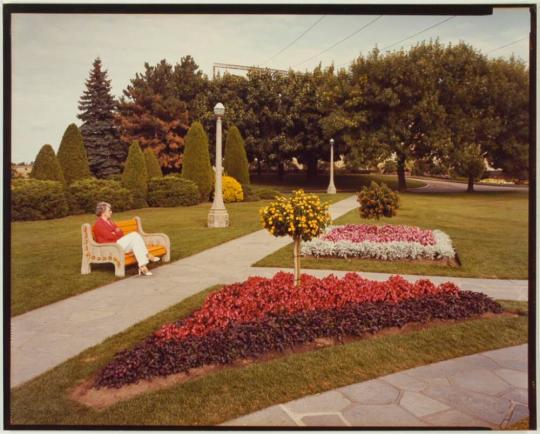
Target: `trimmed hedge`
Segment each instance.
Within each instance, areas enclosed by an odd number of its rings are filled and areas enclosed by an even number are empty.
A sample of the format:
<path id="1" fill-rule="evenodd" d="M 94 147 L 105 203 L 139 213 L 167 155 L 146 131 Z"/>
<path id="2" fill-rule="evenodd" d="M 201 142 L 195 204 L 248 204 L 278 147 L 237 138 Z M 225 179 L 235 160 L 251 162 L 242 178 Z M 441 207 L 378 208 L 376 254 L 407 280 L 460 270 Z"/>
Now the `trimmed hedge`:
<path id="1" fill-rule="evenodd" d="M 253 189 L 254 193 L 260 197 L 260 199 L 267 200 L 272 200 L 277 196 L 279 196 L 283 194 L 279 191 L 271 188 L 257 188 Z"/>
<path id="2" fill-rule="evenodd" d="M 133 193 L 133 206 L 136 208 L 143 208 L 148 206 L 146 199 L 148 190 L 148 175 L 146 161 L 138 142 L 134 141 L 130 146 L 127 159 L 122 176 L 122 185 Z"/>
<path id="3" fill-rule="evenodd" d="M 26 180 L 13 180 L 11 187 L 11 220 L 38 220 L 58 218 L 68 215 L 69 210 L 63 184 L 58 181 L 28 179 Z"/>
<path id="4" fill-rule="evenodd" d="M 42 147 L 37 155 L 29 177 L 40 180 L 47 180 L 58 181 L 65 185 L 66 182 L 59 162 L 51 145 L 47 144 Z"/>
<path id="5" fill-rule="evenodd" d="M 213 187 L 213 170 L 210 162 L 209 145 L 208 138 L 201 123 L 194 121 L 185 138 L 185 143 L 182 167 L 182 174 L 183 178 L 191 180 L 197 184 L 199 191 L 201 201 L 208 201 L 211 192 Z"/>
<path id="6" fill-rule="evenodd" d="M 368 219 L 374 218 L 378 220 L 381 216 L 388 217 L 396 216 L 396 211 L 399 207 L 399 198 L 398 194 L 392 191 L 385 183 L 377 184 L 376 182 L 372 181 L 369 187 L 363 187 L 356 197 L 360 205 L 360 210 L 361 217 Z"/>
<path id="7" fill-rule="evenodd" d="M 193 181 L 179 177 L 175 175 L 166 175 L 168 176 L 154 178 L 150 179 L 148 186 L 148 204 L 153 207 L 167 207 L 188 206 L 198 204 L 200 195 L 197 185 Z"/>
<path id="8" fill-rule="evenodd" d="M 227 174 L 228 175 L 236 179 L 240 184 L 250 184 L 249 171 L 249 164 L 247 158 L 244 141 L 237 127 L 232 125 L 227 134 L 227 138 L 225 148 L 225 154 L 224 169 Z"/>
<path id="9" fill-rule="evenodd" d="M 144 153 L 147 170 L 148 179 L 155 178 L 163 177 L 162 171 L 155 153 L 151 148 L 145 148 Z"/>
<path id="10" fill-rule="evenodd" d="M 110 203 L 114 211 L 123 211 L 133 208 L 133 196 L 130 190 L 123 187 L 120 182 L 115 180 L 90 178 L 82 180 L 76 181 L 69 186 L 67 190 L 67 196 L 70 212 L 72 214 L 94 213 L 98 202 L 103 201 Z"/>
<path id="11" fill-rule="evenodd" d="M 246 184 L 241 184 L 242 189 L 244 194 L 244 198 L 243 201 L 245 202 L 249 202 L 258 201 L 261 199 L 260 198 L 257 193 L 255 193 L 253 189 L 250 185 Z"/>
<path id="12" fill-rule="evenodd" d="M 62 138 L 57 155 L 58 160 L 63 172 L 66 183 L 69 184 L 77 180 L 91 177 L 91 174 L 85 148 L 84 149 L 83 139 L 79 129 L 73 122 L 67 128 Z"/>

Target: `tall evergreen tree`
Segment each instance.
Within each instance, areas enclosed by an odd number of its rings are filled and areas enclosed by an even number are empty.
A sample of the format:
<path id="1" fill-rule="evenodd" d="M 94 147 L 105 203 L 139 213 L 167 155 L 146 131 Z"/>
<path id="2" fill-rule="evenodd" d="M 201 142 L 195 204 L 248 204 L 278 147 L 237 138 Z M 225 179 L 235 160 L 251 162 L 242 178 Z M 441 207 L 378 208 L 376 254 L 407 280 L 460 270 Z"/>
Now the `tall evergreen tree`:
<path id="1" fill-rule="evenodd" d="M 213 173 L 210 161 L 208 138 L 200 122 L 194 122 L 186 135 L 185 148 L 182 167 L 182 174 L 185 179 L 189 179 L 195 182 L 199 189 L 201 201 L 207 201 L 212 188 Z"/>
<path id="2" fill-rule="evenodd" d="M 80 128 L 86 150 L 91 171 L 97 178 L 105 178 L 111 175 L 121 173 L 123 165 L 127 155 L 127 146 L 120 141 L 118 132 L 114 123 L 115 100 L 111 94 L 111 82 L 107 77 L 107 71 L 102 69 L 102 64 L 99 56 L 93 63 L 92 69 L 86 82 L 86 89 L 80 99 L 78 107 L 80 111 L 78 118 L 84 121 Z"/>
<path id="3" fill-rule="evenodd" d="M 227 134 L 227 138 L 225 148 L 225 157 L 224 168 L 228 175 L 233 177 L 241 184 L 250 184 L 249 173 L 249 167 L 245 149 L 244 141 L 237 127 L 233 125 L 229 130 Z"/>
<path id="4" fill-rule="evenodd" d="M 134 204 L 135 208 L 142 208 L 148 206 L 146 200 L 148 189 L 148 175 L 145 158 L 139 144 L 135 141 L 130 145 L 127 158 L 122 176 L 122 185 L 133 193 Z"/>
<path id="5" fill-rule="evenodd" d="M 30 176 L 35 179 L 46 180 L 51 180 L 58 181 L 65 185 L 65 179 L 60 164 L 51 145 L 47 144 L 42 147 L 37 155 L 31 171 Z"/>
<path id="6" fill-rule="evenodd" d="M 160 166 L 156 156 L 153 150 L 147 147 L 144 152 L 145 159 L 146 163 L 148 178 L 149 179 L 156 177 L 164 177 Z"/>
<path id="7" fill-rule="evenodd" d="M 92 177 L 90 171 L 85 148 L 84 149 L 83 139 L 78 127 L 72 122 L 67 128 L 62 138 L 59 148 L 57 156 L 59 162 L 67 184 L 71 184 L 75 180 Z"/>

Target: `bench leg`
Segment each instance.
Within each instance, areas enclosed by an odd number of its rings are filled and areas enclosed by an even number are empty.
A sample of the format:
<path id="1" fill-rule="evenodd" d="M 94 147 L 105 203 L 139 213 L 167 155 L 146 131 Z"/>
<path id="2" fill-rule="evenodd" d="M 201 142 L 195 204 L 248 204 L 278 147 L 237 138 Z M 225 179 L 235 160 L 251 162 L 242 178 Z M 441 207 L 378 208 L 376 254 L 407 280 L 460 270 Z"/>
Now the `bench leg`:
<path id="1" fill-rule="evenodd" d="M 125 277 L 125 266 L 122 264 L 116 264 L 115 262 L 115 276 L 120 277 Z"/>
<path id="2" fill-rule="evenodd" d="M 90 263 L 83 255 L 81 269 L 81 274 L 90 274 L 91 272 L 91 268 Z"/>

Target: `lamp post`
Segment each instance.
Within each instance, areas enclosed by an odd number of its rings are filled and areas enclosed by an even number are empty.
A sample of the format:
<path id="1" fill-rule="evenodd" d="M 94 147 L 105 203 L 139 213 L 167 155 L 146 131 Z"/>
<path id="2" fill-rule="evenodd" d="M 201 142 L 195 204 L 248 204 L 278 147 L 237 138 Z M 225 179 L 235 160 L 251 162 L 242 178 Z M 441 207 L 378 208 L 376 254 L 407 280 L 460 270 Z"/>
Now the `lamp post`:
<path id="1" fill-rule="evenodd" d="M 334 183 L 334 140 L 332 137 L 330 140 L 330 178 L 329 185 L 327 191 L 328 194 L 336 194 L 336 189 Z"/>
<path id="2" fill-rule="evenodd" d="M 208 227 L 220 228 L 229 226 L 229 217 L 223 201 L 222 184 L 222 132 L 221 119 L 225 112 L 225 108 L 222 103 L 217 103 L 214 108 L 214 112 L 217 118 L 216 123 L 216 161 L 214 197 L 213 204 L 208 215 Z"/>

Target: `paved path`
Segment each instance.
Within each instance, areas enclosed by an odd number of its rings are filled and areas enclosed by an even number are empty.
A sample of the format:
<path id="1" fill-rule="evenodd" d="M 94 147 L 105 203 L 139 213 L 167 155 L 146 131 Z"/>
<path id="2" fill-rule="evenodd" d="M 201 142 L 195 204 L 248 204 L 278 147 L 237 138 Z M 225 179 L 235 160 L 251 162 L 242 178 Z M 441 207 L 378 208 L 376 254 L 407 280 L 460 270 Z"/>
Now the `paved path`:
<path id="1" fill-rule="evenodd" d="M 250 267 L 254 263 L 289 243 L 289 238 L 275 238 L 266 231 L 261 230 L 167 265 L 154 269 L 154 276 L 149 278 L 134 276 L 20 315 L 12 319 L 11 354 L 11 387 L 19 385 L 106 339 L 212 285 L 242 281 L 250 275 L 272 276 L 278 269 Z M 499 281 L 495 280 L 428 277 L 435 281 L 453 281 L 464 289 L 473 289 L 497 298 L 527 300 L 527 281 Z M 357 207 L 356 197 L 352 196 L 331 206 L 332 217 L 336 218 Z M 322 276 L 332 273 L 340 275 L 345 273 L 328 270 L 309 270 L 313 275 Z M 382 280 L 386 279 L 389 275 L 374 273 L 361 273 L 367 277 Z M 423 276 L 409 276 L 414 280 Z"/>
<path id="2" fill-rule="evenodd" d="M 407 179 L 416 179 L 425 183 L 428 184 L 422 187 L 408 189 L 407 191 L 413 193 L 418 193 L 422 194 L 427 193 L 464 193 L 467 189 L 467 184 L 465 183 L 455 182 L 443 180 L 435 180 L 430 178 L 416 177 L 412 176 Z M 474 190 L 478 192 L 514 192 L 519 191 L 524 192 L 528 192 L 528 186 L 511 186 L 505 185 L 505 186 L 482 184 L 475 183 Z"/>
<path id="3" fill-rule="evenodd" d="M 501 429 L 528 416 L 527 367 L 527 344 L 458 358 L 416 368 L 355 384 L 270 407 L 225 423 L 226 426 L 333 427 L 481 427 Z"/>

